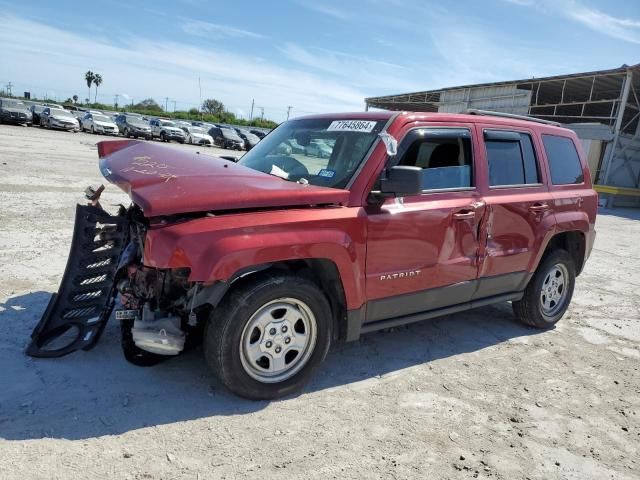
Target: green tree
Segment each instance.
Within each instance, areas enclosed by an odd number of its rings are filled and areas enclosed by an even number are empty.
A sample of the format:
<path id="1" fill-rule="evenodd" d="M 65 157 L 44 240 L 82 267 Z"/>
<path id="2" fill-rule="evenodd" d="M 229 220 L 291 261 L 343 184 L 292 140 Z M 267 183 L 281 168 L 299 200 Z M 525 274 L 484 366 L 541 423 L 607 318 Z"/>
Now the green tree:
<path id="1" fill-rule="evenodd" d="M 76 95 L 74 94 L 72 98 L 75 105 L 75 102 L 76 104 L 79 98 L 78 95 Z"/>
<path id="2" fill-rule="evenodd" d="M 210 114 L 217 115 L 221 115 L 225 113 L 225 108 L 222 102 L 214 99 L 206 99 L 202 105 L 202 110 Z"/>
<path id="3" fill-rule="evenodd" d="M 197 108 L 192 108 L 187 112 L 191 115 L 199 115 L 200 112 L 199 111 Z"/>
<path id="4" fill-rule="evenodd" d="M 90 70 L 85 73 L 85 79 L 88 89 L 89 93 L 88 97 L 90 98 L 90 89 L 92 85 L 95 78 L 95 74 L 91 71 Z M 87 104 L 89 103 L 89 99 L 87 99 Z"/>
<path id="5" fill-rule="evenodd" d="M 140 110 L 158 112 L 162 112 L 163 110 L 161 106 L 157 102 L 151 98 L 147 98 L 136 104 L 131 107 L 135 110 Z"/>
<path id="6" fill-rule="evenodd" d="M 101 75 L 99 74 L 95 74 L 93 81 L 94 84 L 96 88 L 96 91 L 94 99 L 94 103 L 97 103 L 97 92 L 100 85 L 102 84 L 103 80 Z"/>

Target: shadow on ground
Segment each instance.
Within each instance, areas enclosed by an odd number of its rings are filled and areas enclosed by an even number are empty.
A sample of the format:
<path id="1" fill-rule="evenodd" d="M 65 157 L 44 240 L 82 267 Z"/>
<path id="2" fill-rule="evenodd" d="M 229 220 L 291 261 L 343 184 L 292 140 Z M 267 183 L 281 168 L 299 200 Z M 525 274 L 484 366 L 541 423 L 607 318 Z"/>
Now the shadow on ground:
<path id="1" fill-rule="evenodd" d="M 269 403 L 246 401 L 229 393 L 208 373 L 200 347 L 149 369 L 137 367 L 126 362 L 121 353 L 119 342 L 119 328 L 112 318 L 98 345 L 89 352 L 78 352 L 59 359 L 34 359 L 24 355 L 31 331 L 45 308 L 50 296 L 48 292 L 35 292 L 11 298 L 4 304 L 0 304 L 0 364 L 3 372 L 0 379 L 0 437 L 9 440 L 35 439 L 49 437 L 75 440 L 122 433 L 144 427 L 222 415 L 238 415 L 264 409 Z M 514 322 L 508 303 L 432 320 L 390 331 L 366 335 L 359 342 L 335 345 L 323 365 L 303 393 L 340 387 L 439 359 L 476 351 L 517 337 L 530 335 L 538 332 Z"/>
<path id="2" fill-rule="evenodd" d="M 598 215 L 602 215 L 613 216 L 634 220 L 640 220 L 640 208 L 598 208 Z"/>

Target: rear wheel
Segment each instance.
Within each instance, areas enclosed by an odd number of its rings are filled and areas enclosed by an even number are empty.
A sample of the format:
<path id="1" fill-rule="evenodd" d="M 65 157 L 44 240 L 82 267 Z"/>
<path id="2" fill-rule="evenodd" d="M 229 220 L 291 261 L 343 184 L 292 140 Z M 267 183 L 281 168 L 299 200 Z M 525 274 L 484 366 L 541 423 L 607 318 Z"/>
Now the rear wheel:
<path id="1" fill-rule="evenodd" d="M 234 393 L 249 399 L 271 399 L 283 396 L 300 389 L 310 378 L 314 370 L 324 359 L 330 346 L 332 326 L 331 308 L 323 292 L 311 280 L 287 274 L 281 274 L 261 277 L 247 283 L 229 294 L 212 314 L 206 329 L 204 347 L 206 360 L 218 378 Z"/>
<path id="2" fill-rule="evenodd" d="M 549 328 L 559 321 L 567 310 L 572 297 L 575 284 L 575 265 L 569 253 L 561 248 L 547 254 L 543 259 L 526 289 L 522 299 L 512 304 L 516 317 L 525 324 L 539 328 Z"/>
<path id="3" fill-rule="evenodd" d="M 128 128 L 125 127 L 123 131 L 123 134 L 125 138 L 130 138 L 130 136 Z"/>

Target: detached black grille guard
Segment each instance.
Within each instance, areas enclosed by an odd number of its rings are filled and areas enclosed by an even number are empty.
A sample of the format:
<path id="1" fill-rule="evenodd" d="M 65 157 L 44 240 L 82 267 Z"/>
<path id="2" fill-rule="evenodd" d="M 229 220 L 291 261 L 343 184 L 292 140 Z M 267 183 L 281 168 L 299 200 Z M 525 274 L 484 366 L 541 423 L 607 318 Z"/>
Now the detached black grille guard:
<path id="1" fill-rule="evenodd" d="M 110 316 L 115 300 L 115 280 L 121 255 L 127 243 L 129 234 L 129 221 L 126 215 L 112 216 L 101 208 L 92 206 L 77 205 L 73 238 L 65 271 L 58 292 L 53 294 L 41 319 L 31 335 L 32 340 L 26 351 L 28 355 L 35 357 L 60 357 L 80 349 L 89 350 L 96 344 Z"/>

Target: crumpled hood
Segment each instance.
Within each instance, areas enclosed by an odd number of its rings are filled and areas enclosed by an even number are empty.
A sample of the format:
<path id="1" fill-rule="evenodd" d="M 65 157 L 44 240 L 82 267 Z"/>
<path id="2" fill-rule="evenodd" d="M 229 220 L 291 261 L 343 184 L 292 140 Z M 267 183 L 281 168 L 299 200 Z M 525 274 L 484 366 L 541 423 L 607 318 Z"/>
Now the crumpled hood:
<path id="1" fill-rule="evenodd" d="M 123 189 L 148 217 L 206 211 L 301 206 L 324 204 L 347 204 L 349 191 L 290 182 L 223 159 L 153 143 L 131 140 L 98 142 L 100 170 L 107 180 Z"/>

